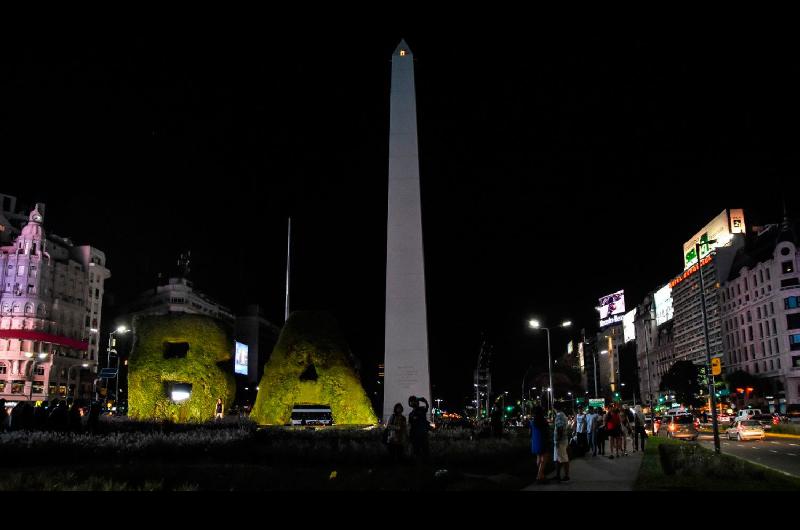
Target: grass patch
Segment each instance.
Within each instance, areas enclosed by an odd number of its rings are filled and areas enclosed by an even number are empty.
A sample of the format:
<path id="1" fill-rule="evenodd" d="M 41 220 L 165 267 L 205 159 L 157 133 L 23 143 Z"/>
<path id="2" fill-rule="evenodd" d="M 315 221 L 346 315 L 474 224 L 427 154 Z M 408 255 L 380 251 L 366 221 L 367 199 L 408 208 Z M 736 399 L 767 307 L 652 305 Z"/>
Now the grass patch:
<path id="1" fill-rule="evenodd" d="M 800 480 L 730 455 L 717 455 L 712 451 L 697 444 L 658 437 L 649 438 L 637 481 L 634 486 L 634 490 L 681 491 L 794 491 L 800 490 Z"/>
<path id="2" fill-rule="evenodd" d="M 800 424 L 790 424 L 783 424 L 773 425 L 769 431 L 765 431 L 769 434 L 770 433 L 800 435 Z"/>

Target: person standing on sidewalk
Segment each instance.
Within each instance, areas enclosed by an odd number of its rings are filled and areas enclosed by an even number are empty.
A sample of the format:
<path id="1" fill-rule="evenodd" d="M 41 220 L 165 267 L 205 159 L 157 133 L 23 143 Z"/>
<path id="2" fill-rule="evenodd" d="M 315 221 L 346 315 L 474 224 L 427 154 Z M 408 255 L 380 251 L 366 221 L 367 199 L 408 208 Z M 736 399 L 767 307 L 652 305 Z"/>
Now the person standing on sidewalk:
<path id="1" fill-rule="evenodd" d="M 647 435 L 645 428 L 645 418 L 640 405 L 635 406 L 634 423 L 634 452 L 638 451 L 639 447 L 639 443 L 641 440 L 641 449 L 644 453 L 645 446 L 645 442 Z"/>
<path id="2" fill-rule="evenodd" d="M 627 407 L 623 407 L 620 411 L 620 428 L 621 432 L 620 441 L 620 448 L 622 451 L 624 456 L 628 456 L 627 447 L 627 437 L 632 434 L 631 424 L 629 420 Z"/>
<path id="3" fill-rule="evenodd" d="M 589 407 L 588 411 L 586 415 L 586 435 L 587 439 L 588 449 L 592 451 L 592 456 L 596 456 L 595 429 L 596 425 L 595 420 L 595 416 L 593 407 Z"/>
<path id="4" fill-rule="evenodd" d="M 606 427 L 606 423 L 607 415 L 602 407 L 596 411 L 596 443 L 598 447 L 598 454 L 605 456 L 605 443 L 608 435 Z"/>
<path id="5" fill-rule="evenodd" d="M 550 451 L 550 439 L 549 425 L 545 417 L 544 412 L 541 406 L 537 406 L 534 410 L 531 422 L 531 448 L 532 454 L 536 456 L 538 469 L 536 483 L 546 483 L 545 473 L 545 469 Z"/>
<path id="6" fill-rule="evenodd" d="M 588 446 L 586 430 L 587 432 L 586 423 L 586 414 L 584 414 L 583 409 L 579 408 L 575 418 L 575 429 L 577 440 L 578 451 L 581 456 L 586 453 Z"/>
<path id="7" fill-rule="evenodd" d="M 570 436 L 567 417 L 563 411 L 561 403 L 553 406 L 557 412 L 554 422 L 553 436 L 554 448 L 554 460 L 556 463 L 556 480 L 561 481 L 569 481 L 569 459 L 567 449 Z M 562 479 L 561 472 L 562 466 L 564 470 L 564 476 Z"/>

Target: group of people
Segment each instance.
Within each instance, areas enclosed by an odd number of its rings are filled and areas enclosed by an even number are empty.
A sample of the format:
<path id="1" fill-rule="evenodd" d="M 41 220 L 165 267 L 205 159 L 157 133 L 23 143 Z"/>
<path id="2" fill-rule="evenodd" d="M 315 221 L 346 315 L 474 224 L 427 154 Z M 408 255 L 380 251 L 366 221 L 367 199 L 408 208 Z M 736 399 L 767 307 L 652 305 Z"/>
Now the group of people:
<path id="1" fill-rule="evenodd" d="M 73 403 L 70 407 L 65 400 L 54 400 L 49 403 L 39 402 L 35 406 L 29 402 L 20 401 L 8 412 L 5 399 L 0 399 L 0 432 L 9 431 L 31 431 L 35 430 L 61 432 L 96 432 L 101 412 L 101 407 L 99 403 L 94 403 L 90 406 L 87 420 L 84 423 L 82 410 L 78 403 Z"/>
<path id="2" fill-rule="evenodd" d="M 615 405 L 607 410 L 600 407 L 591 407 L 585 412 L 580 408 L 574 417 L 567 417 L 560 404 L 554 405 L 556 413 L 552 422 L 552 430 L 542 407 L 535 407 L 530 425 L 531 429 L 531 451 L 537 458 L 537 483 L 546 482 L 545 468 L 551 453 L 556 467 L 556 481 L 569 481 L 570 444 L 573 448 L 573 457 L 590 451 L 593 457 L 598 455 L 605 456 L 605 445 L 607 439 L 610 443 L 609 460 L 628 455 L 628 436 L 633 439 L 633 451 L 644 450 L 647 436 L 645 428 L 645 417 L 640 406 L 636 406 L 633 412 Z"/>
<path id="3" fill-rule="evenodd" d="M 428 433 L 430 426 L 427 417 L 429 406 L 427 400 L 423 397 L 410 396 L 408 402 L 410 409 L 407 420 L 403 413 L 405 408 L 399 403 L 395 404 L 392 416 L 388 419 L 384 433 L 384 441 L 387 445 L 393 462 L 399 462 L 403 460 L 410 443 L 412 456 L 419 462 L 426 461 L 429 457 Z"/>

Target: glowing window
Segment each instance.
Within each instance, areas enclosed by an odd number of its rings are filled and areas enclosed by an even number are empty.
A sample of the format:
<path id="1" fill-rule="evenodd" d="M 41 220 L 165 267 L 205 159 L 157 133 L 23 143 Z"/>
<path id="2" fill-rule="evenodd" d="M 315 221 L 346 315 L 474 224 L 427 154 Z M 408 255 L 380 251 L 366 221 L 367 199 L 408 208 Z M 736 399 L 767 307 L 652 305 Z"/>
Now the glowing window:
<path id="1" fill-rule="evenodd" d="M 400 54 L 401 58 L 403 55 L 404 57 L 406 53 L 405 50 L 400 50 Z"/>

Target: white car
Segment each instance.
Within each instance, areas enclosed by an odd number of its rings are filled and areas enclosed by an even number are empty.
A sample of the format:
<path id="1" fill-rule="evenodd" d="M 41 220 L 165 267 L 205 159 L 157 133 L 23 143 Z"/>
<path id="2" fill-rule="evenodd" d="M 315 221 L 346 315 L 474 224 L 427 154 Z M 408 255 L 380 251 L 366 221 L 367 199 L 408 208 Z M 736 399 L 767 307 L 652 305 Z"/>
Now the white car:
<path id="1" fill-rule="evenodd" d="M 727 436 L 729 440 L 734 439 L 741 441 L 749 439 L 754 439 L 765 440 L 765 433 L 763 428 L 759 422 L 754 420 L 737 420 L 732 427 L 727 430 Z"/>
<path id="2" fill-rule="evenodd" d="M 744 410 L 739 410 L 737 415 L 735 419 L 736 421 L 743 420 L 750 420 L 754 416 L 763 414 L 760 409 L 742 409 Z"/>

